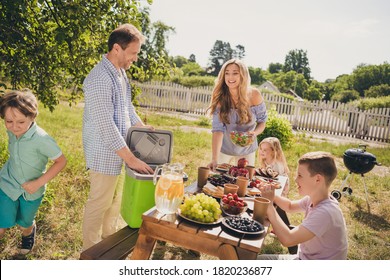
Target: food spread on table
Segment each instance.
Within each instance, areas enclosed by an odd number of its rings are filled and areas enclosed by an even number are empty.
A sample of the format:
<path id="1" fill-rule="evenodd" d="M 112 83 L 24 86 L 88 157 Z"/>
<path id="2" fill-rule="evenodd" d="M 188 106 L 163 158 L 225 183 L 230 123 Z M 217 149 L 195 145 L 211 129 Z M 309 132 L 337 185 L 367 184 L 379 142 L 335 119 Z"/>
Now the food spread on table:
<path id="1" fill-rule="evenodd" d="M 223 212 L 228 215 L 238 215 L 246 211 L 247 207 L 247 204 L 242 198 L 238 197 L 237 193 L 233 194 L 231 193 L 227 193 L 229 194 L 224 194 L 221 200 L 221 207 Z"/>
<path id="2" fill-rule="evenodd" d="M 246 168 L 246 167 L 248 164 L 248 160 L 244 158 L 240 158 L 238 161 L 236 166 L 231 166 L 228 172 L 228 174 L 234 177 L 243 176 L 243 177 L 247 177 L 249 172 Z"/>
<path id="3" fill-rule="evenodd" d="M 235 179 L 234 177 L 230 176 L 227 174 L 211 174 L 208 178 L 208 183 L 209 183 L 215 186 L 222 186 L 227 183 L 234 183 Z"/>
<path id="4" fill-rule="evenodd" d="M 222 164 L 218 164 L 216 168 L 217 171 L 224 172 L 228 172 L 229 170 L 232 166 L 231 164 L 224 163 Z"/>
<path id="5" fill-rule="evenodd" d="M 199 193 L 195 195 L 186 196 L 183 203 L 179 206 L 180 211 L 180 215 L 188 218 L 194 221 L 197 221 L 203 223 L 213 223 L 219 219 L 220 219 L 222 211 L 218 202 L 216 199 L 203 193 Z"/>
<path id="6" fill-rule="evenodd" d="M 203 192 L 214 197 L 219 198 L 223 197 L 223 188 L 224 184 L 229 183 L 236 183 L 236 177 L 240 176 L 247 177 L 248 175 L 248 171 L 246 168 L 248 162 L 245 158 L 241 158 L 237 161 L 237 165 L 233 165 L 226 163 L 218 164 L 217 169 L 218 173 L 211 173 L 208 178 L 208 182 L 203 188 Z M 247 196 L 261 196 L 261 187 L 269 185 L 273 186 L 274 189 L 280 189 L 282 185 L 278 181 L 278 173 L 270 167 L 265 168 L 261 168 L 255 170 L 259 176 L 254 176 L 249 182 L 247 190 Z"/>
<path id="7" fill-rule="evenodd" d="M 265 167 L 267 168 L 258 168 L 256 171 L 259 175 L 268 178 L 276 178 L 279 174 L 278 172 L 273 170 L 270 166 Z"/>
<path id="8" fill-rule="evenodd" d="M 248 188 L 247 190 L 247 194 L 251 196 L 259 196 L 261 195 L 261 191 L 256 187 L 251 187 L 253 188 Z"/>
<path id="9" fill-rule="evenodd" d="M 263 226 L 258 222 L 252 219 L 247 217 L 237 216 L 232 216 L 224 219 L 222 222 L 226 227 L 234 231 L 242 233 L 251 234 L 259 234 L 263 232 L 265 230 Z"/>
<path id="10" fill-rule="evenodd" d="M 224 193 L 224 189 L 223 187 L 218 185 L 216 186 L 212 184 L 209 182 L 208 181 L 204 187 L 203 187 L 202 191 L 208 195 L 218 198 L 220 198 L 222 197 Z"/>

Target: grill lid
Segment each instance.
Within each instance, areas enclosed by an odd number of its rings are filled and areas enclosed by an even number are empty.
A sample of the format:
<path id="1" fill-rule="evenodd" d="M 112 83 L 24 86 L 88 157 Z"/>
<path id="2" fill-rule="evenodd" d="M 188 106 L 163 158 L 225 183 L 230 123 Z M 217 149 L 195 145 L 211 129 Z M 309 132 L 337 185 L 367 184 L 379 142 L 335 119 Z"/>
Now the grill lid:
<path id="1" fill-rule="evenodd" d="M 352 158 L 363 159 L 369 162 L 376 162 L 376 157 L 372 154 L 362 149 L 355 149 L 351 148 L 353 149 L 349 149 L 344 152 L 344 156 L 350 157 Z"/>
<path id="2" fill-rule="evenodd" d="M 365 149 L 366 145 L 359 145 L 359 148 L 356 149 L 349 149 L 344 152 L 343 160 L 345 165 L 351 172 L 359 174 L 363 174 L 368 172 L 372 170 L 373 169 L 375 165 L 379 165 L 381 164 L 377 163 L 376 158 L 373 154 L 366 152 Z"/>

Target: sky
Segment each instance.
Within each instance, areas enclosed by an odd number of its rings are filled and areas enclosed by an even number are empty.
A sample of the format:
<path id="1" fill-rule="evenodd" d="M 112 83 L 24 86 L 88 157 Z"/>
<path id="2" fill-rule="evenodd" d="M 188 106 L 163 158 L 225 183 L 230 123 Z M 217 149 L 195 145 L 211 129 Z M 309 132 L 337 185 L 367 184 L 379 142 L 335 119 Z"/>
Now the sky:
<path id="1" fill-rule="evenodd" d="M 194 53 L 197 62 L 203 67 L 207 67 L 209 60 L 209 54 L 214 45 L 215 41 L 220 40 L 230 43 L 232 48 L 238 45 L 244 45 L 246 54 L 244 61 L 247 66 L 258 67 L 266 71 L 270 63 L 284 63 L 285 58 L 290 50 L 301 49 L 307 52 L 312 77 L 319 82 L 323 82 L 327 79 L 334 79 L 343 74 L 351 74 L 360 63 L 378 65 L 390 61 L 390 0 L 384 0 L 229 0 L 153 0 L 153 4 L 149 7 L 152 22 L 161 21 L 167 25 L 175 28 L 175 32 L 169 34 L 167 45 L 169 56 L 183 56 L 187 58 Z"/>

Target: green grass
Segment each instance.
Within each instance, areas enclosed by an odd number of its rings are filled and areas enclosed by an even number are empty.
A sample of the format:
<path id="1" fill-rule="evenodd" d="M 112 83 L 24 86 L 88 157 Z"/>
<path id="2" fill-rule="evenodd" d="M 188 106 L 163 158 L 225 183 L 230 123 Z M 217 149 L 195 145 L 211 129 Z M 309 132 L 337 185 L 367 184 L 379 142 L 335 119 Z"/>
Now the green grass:
<path id="1" fill-rule="evenodd" d="M 40 106 L 40 113 L 37 120 L 38 124 L 57 140 L 68 160 L 68 165 L 56 178 L 49 183 L 47 192 L 37 217 L 38 232 L 36 246 L 32 253 L 28 255 L 28 259 L 78 259 L 82 244 L 81 233 L 81 223 L 83 215 L 83 209 L 89 190 L 81 139 L 82 108 L 60 104 L 52 114 L 46 109 Z M 377 160 L 382 163 L 382 167 L 375 167 L 373 171 L 366 174 L 365 179 L 369 193 L 369 201 L 372 212 L 367 212 L 362 178 L 355 174 L 350 182 L 356 196 L 342 198 L 340 204 L 345 217 L 348 229 L 349 248 L 348 259 L 390 259 L 390 203 L 388 198 L 390 191 L 390 149 L 371 146 L 367 150 L 377 156 Z M 211 159 L 211 136 L 206 119 L 192 121 L 141 110 L 140 116 L 150 124 L 159 129 L 172 130 L 174 137 L 173 153 L 171 162 L 180 162 L 185 164 L 185 171 L 189 177 L 188 183 L 196 180 L 196 172 L 198 166 L 206 165 Z M 340 143 L 336 141 L 316 140 L 308 136 L 300 135 L 285 152 L 291 172 L 290 177 L 290 192 L 289 197 L 294 199 L 298 197 L 294 184 L 294 178 L 298 158 L 307 151 L 322 150 L 332 152 L 337 158 L 339 173 L 332 188 L 338 188 L 348 173 L 342 162 L 342 155 L 345 150 L 357 145 L 349 143 Z M 8 231 L 5 237 L 0 242 L 0 259 L 13 259 L 17 257 L 17 247 L 20 241 L 20 231 L 15 227 Z M 280 253 L 288 251 L 275 239 L 267 237 L 263 252 L 268 253 Z M 4 163 L 7 157 L 6 147 L 7 141 L 4 125 L 0 124 L 0 167 Z M 178 248 L 163 244 L 158 246 L 160 251 L 167 251 L 174 255 Z M 293 224 L 299 224 L 302 218 L 302 214 L 295 214 L 289 216 Z M 184 250 L 180 254 L 189 254 L 180 258 L 190 258 L 191 253 Z M 198 128 L 193 130 L 187 128 Z"/>

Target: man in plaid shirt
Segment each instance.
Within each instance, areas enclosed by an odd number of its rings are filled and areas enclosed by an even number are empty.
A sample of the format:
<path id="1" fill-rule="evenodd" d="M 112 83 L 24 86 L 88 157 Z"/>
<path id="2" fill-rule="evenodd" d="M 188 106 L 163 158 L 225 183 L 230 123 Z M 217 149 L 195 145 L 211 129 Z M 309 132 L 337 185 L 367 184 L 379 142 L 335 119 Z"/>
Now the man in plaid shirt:
<path id="1" fill-rule="evenodd" d="M 140 173 L 153 173 L 152 169 L 144 162 L 135 157 L 125 142 L 127 130 L 132 126 L 145 126 L 136 112 L 131 100 L 131 87 L 125 72 L 138 57 L 141 45 L 145 41 L 145 37 L 132 24 L 125 24 L 120 26 L 111 33 L 108 40 L 108 53 L 103 55 L 102 59 L 91 71 L 84 81 L 83 87 L 85 100 L 85 106 L 83 118 L 83 142 L 86 164 L 90 174 L 90 193 L 85 207 L 83 223 L 83 250 L 87 249 L 101 240 L 117 231 L 117 222 L 119 217 L 122 189 L 124 180 L 123 161 L 131 168 Z"/>

